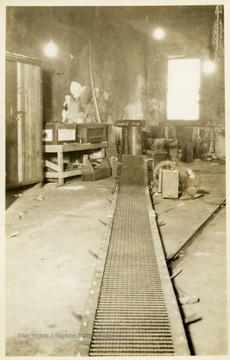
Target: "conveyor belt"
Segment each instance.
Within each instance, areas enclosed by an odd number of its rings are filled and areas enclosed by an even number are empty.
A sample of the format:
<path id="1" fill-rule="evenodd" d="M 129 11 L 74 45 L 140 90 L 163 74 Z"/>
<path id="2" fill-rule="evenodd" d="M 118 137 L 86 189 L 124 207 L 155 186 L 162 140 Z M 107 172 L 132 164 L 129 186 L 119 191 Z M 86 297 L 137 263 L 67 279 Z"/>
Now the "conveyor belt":
<path id="1" fill-rule="evenodd" d="M 165 261 L 154 216 L 155 214 L 151 207 L 146 185 L 146 168 L 143 156 L 125 155 L 122 160 L 121 176 L 118 195 L 108 221 L 109 231 L 104 239 L 100 258 L 95 273 L 79 336 L 80 344 L 79 352 L 83 355 L 97 356 L 172 355 L 189 355 L 186 337 Z"/>

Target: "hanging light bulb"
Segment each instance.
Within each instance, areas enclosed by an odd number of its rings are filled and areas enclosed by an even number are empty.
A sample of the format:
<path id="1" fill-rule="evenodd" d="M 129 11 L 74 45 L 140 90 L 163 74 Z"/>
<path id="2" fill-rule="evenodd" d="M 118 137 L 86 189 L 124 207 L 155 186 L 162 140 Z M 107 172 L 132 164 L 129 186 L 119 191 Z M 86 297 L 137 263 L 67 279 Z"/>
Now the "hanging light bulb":
<path id="1" fill-rule="evenodd" d="M 49 57 L 55 57 L 57 55 L 58 51 L 58 49 L 56 45 L 53 41 L 52 38 L 49 43 L 45 45 L 44 49 L 44 53 Z"/>
<path id="2" fill-rule="evenodd" d="M 165 32 L 163 28 L 159 27 L 157 28 L 153 31 L 153 35 L 156 40 L 162 40 L 165 36 Z"/>
<path id="3" fill-rule="evenodd" d="M 156 23 L 156 26 L 152 33 L 152 35 L 155 39 L 159 41 L 165 38 L 165 31 L 163 26 L 162 28 L 162 9 L 159 7 L 157 15 L 157 18 L 155 19 Z"/>
<path id="4" fill-rule="evenodd" d="M 214 61 L 210 60 L 206 60 L 203 64 L 203 70 L 206 74 L 210 74 L 215 72 L 216 68 L 216 63 Z"/>
<path id="5" fill-rule="evenodd" d="M 51 22 L 50 20 L 51 28 L 51 38 L 50 42 L 46 44 L 44 48 L 44 53 L 47 55 L 45 56 L 51 57 L 55 57 L 57 55 L 58 51 L 58 49 L 55 43 L 53 42 L 52 37 L 53 30 L 52 15 L 52 8 L 50 8 L 50 14 Z"/>

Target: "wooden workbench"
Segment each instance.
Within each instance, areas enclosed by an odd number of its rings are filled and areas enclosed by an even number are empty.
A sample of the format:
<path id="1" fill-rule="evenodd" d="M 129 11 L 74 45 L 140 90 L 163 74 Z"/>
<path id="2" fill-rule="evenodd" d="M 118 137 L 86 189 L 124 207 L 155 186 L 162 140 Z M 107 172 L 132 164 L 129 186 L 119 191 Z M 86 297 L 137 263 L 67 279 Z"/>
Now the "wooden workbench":
<path id="1" fill-rule="evenodd" d="M 107 146 L 107 141 L 99 143 L 78 143 L 58 145 L 43 145 L 44 159 L 46 154 L 57 153 L 57 163 L 55 163 L 45 159 L 44 162 L 44 166 L 49 168 L 54 171 L 45 171 L 45 178 L 53 178 L 58 179 L 58 185 L 64 185 L 64 179 L 70 177 L 81 175 L 81 169 L 77 169 L 66 171 L 64 171 L 64 167 L 63 154 L 66 152 L 77 152 L 82 151 L 82 152 L 90 150 L 106 148 Z"/>

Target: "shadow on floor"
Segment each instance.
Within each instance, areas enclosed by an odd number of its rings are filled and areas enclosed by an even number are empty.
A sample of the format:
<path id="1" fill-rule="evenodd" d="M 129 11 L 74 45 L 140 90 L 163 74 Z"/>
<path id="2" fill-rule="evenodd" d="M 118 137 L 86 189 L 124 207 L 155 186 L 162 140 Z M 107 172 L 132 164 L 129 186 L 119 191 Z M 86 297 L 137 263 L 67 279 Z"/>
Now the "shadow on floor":
<path id="1" fill-rule="evenodd" d="M 5 195 L 5 210 L 6 210 L 19 198 L 26 192 L 33 188 L 39 186 L 37 187 L 42 187 L 44 184 L 39 183 L 39 184 L 26 185 L 26 186 L 21 187 L 13 189 L 6 190 Z"/>

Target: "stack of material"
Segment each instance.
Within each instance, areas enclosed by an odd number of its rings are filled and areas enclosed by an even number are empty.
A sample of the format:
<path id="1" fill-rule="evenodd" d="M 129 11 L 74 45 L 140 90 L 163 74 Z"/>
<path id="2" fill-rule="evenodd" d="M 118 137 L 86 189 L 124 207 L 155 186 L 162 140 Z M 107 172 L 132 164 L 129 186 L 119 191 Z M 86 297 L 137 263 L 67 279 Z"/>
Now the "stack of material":
<path id="1" fill-rule="evenodd" d="M 89 160 L 86 160 L 84 167 L 82 168 L 81 175 L 82 181 L 94 181 L 107 178 L 111 176 L 112 173 L 110 164 L 107 158 L 104 158 L 101 162 L 99 166 L 98 165 L 94 167 Z"/>

